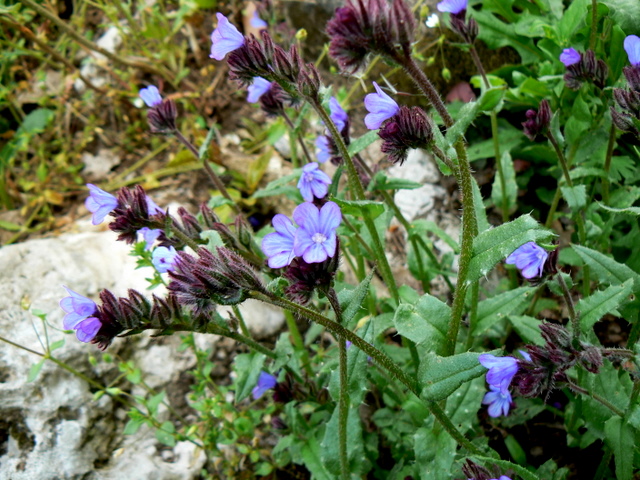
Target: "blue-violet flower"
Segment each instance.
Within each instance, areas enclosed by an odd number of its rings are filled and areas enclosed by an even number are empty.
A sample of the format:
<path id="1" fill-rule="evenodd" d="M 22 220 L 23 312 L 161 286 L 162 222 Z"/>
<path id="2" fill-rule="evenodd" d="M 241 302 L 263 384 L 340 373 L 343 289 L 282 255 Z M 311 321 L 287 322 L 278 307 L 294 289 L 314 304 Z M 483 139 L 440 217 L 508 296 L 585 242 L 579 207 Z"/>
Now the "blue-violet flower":
<path id="1" fill-rule="evenodd" d="M 149 216 L 166 213 L 163 211 L 161 207 L 160 207 L 148 196 L 146 196 L 146 203 L 148 211 Z"/>
<path id="2" fill-rule="evenodd" d="M 640 66 L 640 37 L 634 35 L 630 35 L 625 38 L 624 43 L 624 48 L 628 56 L 630 64 L 634 66 Z"/>
<path id="3" fill-rule="evenodd" d="M 65 286 L 69 296 L 63 298 L 60 302 L 61 308 L 67 313 L 63 320 L 63 328 L 76 330 L 77 339 L 85 343 L 91 342 L 98 332 L 102 325 L 99 319 L 91 316 L 97 312 L 97 305 L 90 299 L 81 295 Z"/>
<path id="4" fill-rule="evenodd" d="M 289 265 L 295 256 L 294 251 L 294 240 L 296 229 L 289 218 L 281 214 L 276 214 L 271 221 L 276 231 L 268 234 L 263 238 L 261 246 L 263 251 L 268 258 L 268 265 L 272 268 L 282 268 Z"/>
<path id="5" fill-rule="evenodd" d="M 562 63 L 567 67 L 575 64 L 581 61 L 581 55 L 578 51 L 573 48 L 568 48 L 563 50 L 559 58 Z"/>
<path id="6" fill-rule="evenodd" d="M 158 88 L 152 85 L 151 86 L 144 88 L 139 91 L 139 96 L 145 103 L 149 107 L 155 107 L 162 103 L 162 97 L 159 92 Z"/>
<path id="7" fill-rule="evenodd" d="M 85 201 L 86 208 L 93 214 L 92 219 L 92 224 L 97 225 L 103 222 L 105 217 L 118 206 L 118 201 L 116 197 L 92 184 L 86 184 L 90 191 L 90 195 Z"/>
<path id="8" fill-rule="evenodd" d="M 260 18 L 259 14 L 257 10 L 254 10 L 254 12 L 250 20 L 250 25 L 255 28 L 260 29 L 266 29 L 268 26 L 267 22 Z"/>
<path id="9" fill-rule="evenodd" d="M 299 189 L 302 196 L 306 202 L 313 202 L 314 197 L 320 199 L 326 197 L 328 190 L 328 185 L 332 183 L 330 177 L 320 169 L 318 163 L 312 162 L 304 166 L 297 186 Z"/>
<path id="10" fill-rule="evenodd" d="M 252 103 L 257 103 L 262 95 L 263 95 L 269 91 L 271 87 L 271 82 L 261 77 L 255 77 L 253 83 L 248 87 L 248 91 L 247 102 Z"/>
<path id="11" fill-rule="evenodd" d="M 168 247 L 160 246 L 153 251 L 152 258 L 152 262 L 154 266 L 159 273 L 165 273 L 173 270 L 177 255 L 177 252 L 173 246 Z"/>
<path id="12" fill-rule="evenodd" d="M 446 12 L 454 14 L 458 14 L 463 11 L 467 9 L 468 0 L 445 0 L 438 3 L 436 7 L 437 7 L 438 11 L 442 12 Z"/>
<path id="13" fill-rule="evenodd" d="M 487 383 L 493 386 L 500 387 L 503 391 L 507 390 L 514 376 L 518 370 L 517 360 L 512 357 L 497 357 L 491 354 L 483 354 L 478 357 L 479 361 L 484 367 L 489 369 L 486 376 Z"/>
<path id="14" fill-rule="evenodd" d="M 333 202 L 328 202 L 320 209 L 311 203 L 305 202 L 297 207 L 293 213 L 293 218 L 300 228 L 296 232 L 294 240 L 294 253 L 298 256 L 302 256 L 306 263 L 317 263 L 322 262 L 336 254 L 337 241 L 336 236 L 336 230 L 340 223 L 342 216 L 339 206 Z"/>
<path id="15" fill-rule="evenodd" d="M 489 405 L 488 410 L 489 415 L 494 418 L 502 415 L 506 416 L 508 414 L 512 400 L 511 393 L 507 390 L 503 391 L 499 386 L 490 385 L 490 390 L 492 391 L 486 393 L 482 401 L 482 405 Z"/>
<path id="16" fill-rule="evenodd" d="M 378 129 L 384 121 L 390 118 L 399 112 L 399 107 L 397 103 L 379 87 L 377 83 L 373 82 L 375 88 L 377 93 L 373 93 L 366 95 L 364 102 L 366 110 L 370 112 L 365 118 L 365 124 L 369 130 L 373 130 Z"/>
<path id="17" fill-rule="evenodd" d="M 262 397 L 266 391 L 275 387 L 277 383 L 276 377 L 266 372 L 262 371 L 261 370 L 256 387 L 252 391 L 252 397 L 256 400 Z"/>
<path id="18" fill-rule="evenodd" d="M 145 250 L 151 250 L 154 243 L 162 233 L 162 229 L 151 229 L 147 227 L 144 227 L 137 231 L 142 237 L 145 243 Z"/>
<path id="19" fill-rule="evenodd" d="M 317 148 L 316 153 L 316 158 L 319 163 L 325 163 L 333 157 L 332 147 L 329 139 L 326 135 L 322 135 L 316 139 L 315 144 Z"/>
<path id="20" fill-rule="evenodd" d="M 544 249 L 533 242 L 528 242 L 517 249 L 507 257 L 506 262 L 508 264 L 515 264 L 517 268 L 521 271 L 522 276 L 528 280 L 541 277 L 543 273 L 545 263 L 548 257 L 548 252 Z"/>
<path id="21" fill-rule="evenodd" d="M 212 32 L 211 39 L 212 43 L 210 57 L 216 60 L 222 60 L 229 53 L 241 47 L 245 42 L 244 37 L 233 24 L 231 24 L 227 18 L 220 13 L 216 13 L 218 24 L 217 28 Z"/>
<path id="22" fill-rule="evenodd" d="M 330 117 L 337 127 L 338 131 L 342 133 L 343 129 L 345 128 L 349 120 L 348 115 L 344 109 L 343 109 L 338 101 L 335 97 L 331 97 L 329 103 L 330 113 Z"/>

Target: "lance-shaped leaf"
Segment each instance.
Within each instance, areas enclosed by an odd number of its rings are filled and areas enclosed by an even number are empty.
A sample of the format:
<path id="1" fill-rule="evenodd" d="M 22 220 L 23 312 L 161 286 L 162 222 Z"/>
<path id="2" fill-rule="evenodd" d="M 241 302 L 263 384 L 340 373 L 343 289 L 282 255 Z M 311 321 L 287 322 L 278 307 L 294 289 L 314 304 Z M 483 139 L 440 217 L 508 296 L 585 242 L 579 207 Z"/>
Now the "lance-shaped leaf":
<path id="1" fill-rule="evenodd" d="M 572 245 L 573 249 L 592 270 L 601 284 L 619 285 L 630 279 L 634 279 L 634 286 L 633 291 L 637 293 L 640 288 L 640 275 L 627 266 L 618 262 L 611 258 L 599 252 L 586 247 L 576 245 Z"/>
<path id="2" fill-rule="evenodd" d="M 605 441 L 609 447 L 614 451 L 615 461 L 616 478 L 619 480 L 629 480 L 633 477 L 634 442 L 636 433 L 633 427 L 623 419 L 616 415 L 605 422 L 604 430 L 605 432 Z"/>
<path id="3" fill-rule="evenodd" d="M 478 304 L 477 321 L 472 334 L 476 335 L 485 331 L 498 321 L 505 318 L 508 314 L 519 314 L 523 312 L 536 289 L 526 286 L 505 292 L 482 301 Z"/>
<path id="4" fill-rule="evenodd" d="M 395 326 L 399 333 L 417 344 L 425 344 L 429 349 L 438 353 L 444 353 L 443 350 L 446 344 L 446 336 L 449 319 L 451 314 L 450 307 L 436 298 L 428 294 L 424 294 L 415 305 L 405 304 L 401 304 L 397 309 L 394 318 Z"/>
<path id="5" fill-rule="evenodd" d="M 420 365 L 419 379 L 423 387 L 421 397 L 429 401 L 436 402 L 447 398 L 464 383 L 480 376 L 486 373 L 487 369 L 480 364 L 478 360 L 480 353 L 468 352 L 446 357 L 441 357 L 429 351 L 424 357 Z"/>
<path id="6" fill-rule="evenodd" d="M 597 322 L 607 313 L 618 313 L 614 311 L 626 300 L 631 293 L 634 283 L 633 279 L 630 279 L 619 285 L 612 285 L 603 291 L 598 291 L 586 298 L 581 299 L 577 305 L 577 309 L 580 313 L 580 321 L 582 332 L 588 332 L 593 326 Z"/>

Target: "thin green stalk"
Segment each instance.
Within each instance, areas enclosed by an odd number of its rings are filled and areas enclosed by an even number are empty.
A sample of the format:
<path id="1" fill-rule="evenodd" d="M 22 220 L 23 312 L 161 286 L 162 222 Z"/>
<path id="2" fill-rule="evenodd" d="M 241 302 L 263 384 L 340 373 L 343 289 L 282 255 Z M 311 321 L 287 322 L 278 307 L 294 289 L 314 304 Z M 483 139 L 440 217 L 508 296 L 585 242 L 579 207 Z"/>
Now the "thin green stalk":
<path id="1" fill-rule="evenodd" d="M 232 305 L 232 310 L 235 316 L 239 323 L 240 328 L 243 335 L 250 337 L 250 333 L 247 327 L 246 323 L 240 310 L 238 306 L 236 305 Z"/>
<path id="2" fill-rule="evenodd" d="M 604 406 L 609 409 L 615 414 L 621 417 L 624 417 L 625 413 L 606 399 L 595 393 L 589 391 L 575 384 L 567 377 L 567 381 L 569 388 L 576 392 L 587 396 L 600 403 Z"/>
<path id="3" fill-rule="evenodd" d="M 597 0 L 591 0 L 592 12 L 592 22 L 590 32 L 589 49 L 595 52 L 597 36 L 597 26 L 598 22 L 597 9 Z"/>
<path id="4" fill-rule="evenodd" d="M 470 350 L 473 344 L 473 340 L 474 338 L 473 333 L 476 327 L 477 315 L 477 308 L 479 297 L 479 283 L 475 281 L 472 286 L 471 293 L 471 305 L 469 315 L 469 323 L 468 334 L 465 348 L 467 351 Z"/>
<path id="5" fill-rule="evenodd" d="M 545 222 L 545 228 L 550 229 L 553 222 L 553 218 L 558 206 L 560 200 L 562 196 L 561 189 L 557 188 L 548 213 L 547 218 Z"/>
<path id="6" fill-rule="evenodd" d="M 602 179 L 602 196 L 605 204 L 609 206 L 609 189 L 610 187 L 609 174 L 615 141 L 616 132 L 615 127 L 612 122 L 610 131 L 606 154 L 604 165 L 605 176 Z"/>
<path id="7" fill-rule="evenodd" d="M 580 332 L 579 317 L 576 312 L 572 296 L 561 273 L 558 273 L 557 278 L 561 288 L 568 309 L 573 331 L 574 338 L 579 338 Z"/>
<path id="8" fill-rule="evenodd" d="M 309 101 L 328 129 L 334 141 L 347 168 L 349 189 L 356 200 L 365 200 L 365 192 L 354 164 L 342 137 L 335 125 L 333 121 L 321 105 L 318 99 L 309 99 Z M 395 301 L 399 304 L 399 294 L 395 279 L 387 258 L 375 224 L 368 211 L 363 210 L 363 220 L 371 236 L 373 250 L 375 254 L 381 274 L 384 279 L 386 285 Z"/>
<path id="9" fill-rule="evenodd" d="M 362 237 L 358 231 L 355 227 L 347 218 L 343 217 L 342 221 L 344 222 L 347 227 L 351 230 L 354 236 L 358 242 L 363 248 L 371 257 L 375 258 L 374 254 L 370 247 Z"/>
<path id="10" fill-rule="evenodd" d="M 314 373 L 311 367 L 308 353 L 305 347 L 303 338 L 297 325 L 295 319 L 290 311 L 284 310 L 285 319 L 289 332 L 291 336 L 294 349 L 300 353 L 300 362 L 302 367 L 307 375 L 307 376 L 312 377 Z"/>
<path id="11" fill-rule="evenodd" d="M 290 134 L 297 139 L 302 149 L 308 163 L 314 162 L 304 142 L 302 137 L 296 129 L 293 123 L 289 117 L 283 109 L 281 114 L 287 124 L 289 128 Z"/>

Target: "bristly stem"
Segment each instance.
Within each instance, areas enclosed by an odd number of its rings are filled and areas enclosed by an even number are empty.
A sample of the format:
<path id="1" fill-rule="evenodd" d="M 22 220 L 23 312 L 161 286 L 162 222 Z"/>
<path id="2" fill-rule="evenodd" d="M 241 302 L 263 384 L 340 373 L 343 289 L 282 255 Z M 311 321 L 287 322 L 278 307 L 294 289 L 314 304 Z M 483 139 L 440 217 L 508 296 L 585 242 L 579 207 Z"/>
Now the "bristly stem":
<path id="1" fill-rule="evenodd" d="M 580 334 L 580 329 L 579 318 L 576 312 L 575 307 L 571 293 L 568 288 L 560 271 L 557 275 L 558 282 L 561 288 L 569 313 L 570 318 L 572 325 L 574 338 L 579 338 Z"/>
<path id="2" fill-rule="evenodd" d="M 595 393 L 589 391 L 579 386 L 574 383 L 567 377 L 567 382 L 570 389 L 576 392 L 587 396 L 600 403 L 612 411 L 612 412 L 621 417 L 624 417 L 624 412 L 610 402 L 606 399 Z"/>
<path id="3" fill-rule="evenodd" d="M 609 205 L 609 186 L 610 188 L 609 174 L 615 141 L 616 132 L 615 125 L 612 123 L 610 130 L 609 138 L 607 147 L 605 160 L 604 164 L 604 168 L 605 174 L 602 180 L 602 195 L 605 205 Z"/>

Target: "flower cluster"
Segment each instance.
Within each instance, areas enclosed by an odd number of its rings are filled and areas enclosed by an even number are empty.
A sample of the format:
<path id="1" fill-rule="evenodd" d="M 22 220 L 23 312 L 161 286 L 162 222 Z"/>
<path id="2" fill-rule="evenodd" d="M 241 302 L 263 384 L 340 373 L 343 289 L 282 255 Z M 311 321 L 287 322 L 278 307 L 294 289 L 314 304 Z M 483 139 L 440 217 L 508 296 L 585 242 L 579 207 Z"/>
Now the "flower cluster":
<path id="1" fill-rule="evenodd" d="M 413 41 L 416 22 L 409 6 L 402 0 L 394 0 L 390 3 L 386 0 L 347 0 L 345 6 L 337 9 L 333 17 L 327 24 L 326 30 L 331 40 L 329 50 L 330 56 L 335 59 L 343 72 L 351 74 L 364 67 L 367 57 L 370 53 L 383 55 L 391 59 L 397 59 L 399 55 L 410 50 L 410 46 Z"/>
<path id="2" fill-rule="evenodd" d="M 465 476 L 468 480 L 511 480 L 511 478 L 505 475 L 500 475 L 498 478 L 495 472 L 498 468 L 494 467 L 494 473 L 492 473 L 486 468 L 468 459 L 462 467 L 462 471 Z"/>
<path id="3" fill-rule="evenodd" d="M 76 337 L 82 342 L 87 343 L 93 341 L 101 326 L 100 321 L 94 316 L 97 311 L 97 305 L 90 299 L 81 295 L 65 286 L 65 289 L 69 295 L 60 301 L 60 307 L 64 310 L 66 314 L 63 320 L 63 327 L 68 330 L 72 329 L 76 330 Z"/>
<path id="4" fill-rule="evenodd" d="M 497 417 L 501 415 L 507 415 L 511 406 L 512 398 L 509 389 L 510 384 L 514 376 L 518 370 L 518 364 L 516 359 L 512 357 L 496 357 L 490 354 L 483 354 L 479 356 L 479 362 L 489 370 L 486 376 L 487 382 L 491 391 L 485 394 L 482 404 L 489 405 L 488 412 L 491 417 Z"/>
<path id="5" fill-rule="evenodd" d="M 564 77 L 566 87 L 576 90 L 580 88 L 583 82 L 587 81 L 592 83 L 602 90 L 605 87 L 608 75 L 608 68 L 604 60 L 596 59 L 594 51 L 588 50 L 583 54 L 572 48 L 564 49 L 559 58 L 561 62 L 565 65 L 566 69 Z"/>
<path id="6" fill-rule="evenodd" d="M 474 42 L 478 34 L 478 25 L 474 18 L 466 19 L 466 13 L 468 0 L 445 0 L 437 3 L 437 9 L 441 12 L 447 12 L 451 14 L 450 21 L 450 28 L 463 39 L 466 43 L 471 44 Z"/>
<path id="7" fill-rule="evenodd" d="M 623 131 L 631 133 L 640 139 L 640 38 L 634 35 L 631 35 L 625 38 L 624 45 L 626 51 L 631 65 L 625 67 L 623 71 L 630 89 L 613 88 L 613 96 L 617 104 L 622 110 L 622 112 L 617 111 L 614 107 L 610 107 L 613 122 L 617 128 Z"/>

